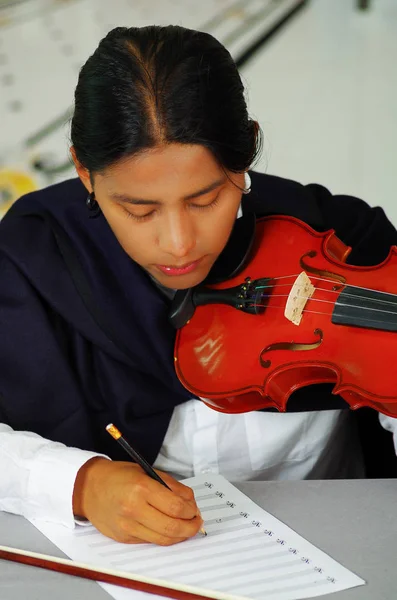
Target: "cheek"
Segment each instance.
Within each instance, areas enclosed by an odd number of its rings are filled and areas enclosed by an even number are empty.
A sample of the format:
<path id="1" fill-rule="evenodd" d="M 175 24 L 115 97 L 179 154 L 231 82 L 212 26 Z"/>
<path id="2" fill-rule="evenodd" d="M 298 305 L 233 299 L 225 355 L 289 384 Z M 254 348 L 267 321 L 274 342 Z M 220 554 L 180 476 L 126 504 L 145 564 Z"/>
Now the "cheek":
<path id="1" fill-rule="evenodd" d="M 231 199 L 227 202 L 223 203 L 214 210 L 210 211 L 206 214 L 201 214 L 195 217 L 196 245 L 196 250 L 214 255 L 218 255 L 222 251 L 226 244 L 236 219 L 238 208 L 240 204 L 240 198 Z"/>
<path id="2" fill-rule="evenodd" d="M 143 263 L 148 248 L 152 248 L 155 243 L 155 240 L 150 229 L 143 226 L 137 226 L 132 220 L 120 215 L 105 214 L 108 223 L 119 243 L 127 254 L 134 260 L 139 263 Z"/>
<path id="3" fill-rule="evenodd" d="M 229 237 L 237 217 L 237 213 L 240 201 L 232 203 L 232 209 L 230 206 L 226 206 L 224 210 L 218 215 L 211 220 L 212 229 L 214 238 L 218 244 L 223 247 L 227 241 Z"/>
<path id="4" fill-rule="evenodd" d="M 213 240 L 214 246 L 217 251 L 221 251 L 225 245 L 229 237 L 231 231 L 232 225 L 231 223 L 223 223 L 222 226 L 217 225 L 214 232 L 213 236 Z"/>
<path id="5" fill-rule="evenodd" d="M 150 231 L 143 227 L 127 227 L 122 234 L 122 239 L 118 238 L 120 243 L 129 256 L 139 263 L 145 263 L 145 259 L 148 259 L 150 254 L 150 249 L 153 249 L 155 244 L 155 239 Z"/>

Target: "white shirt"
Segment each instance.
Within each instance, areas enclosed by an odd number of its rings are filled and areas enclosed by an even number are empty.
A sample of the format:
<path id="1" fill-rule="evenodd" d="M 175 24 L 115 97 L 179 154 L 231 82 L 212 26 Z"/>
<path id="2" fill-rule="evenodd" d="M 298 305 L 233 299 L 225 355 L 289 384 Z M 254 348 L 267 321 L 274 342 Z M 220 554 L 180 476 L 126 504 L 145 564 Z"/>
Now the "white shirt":
<path id="1" fill-rule="evenodd" d="M 179 479 L 208 471 L 222 474 L 231 481 L 346 477 L 363 476 L 362 467 L 349 420 L 352 415 L 347 411 L 328 411 L 280 414 L 257 412 L 233 415 L 216 412 L 197 400 L 191 400 L 175 408 L 164 442 L 155 463 L 157 468 L 170 472 Z M 77 472 L 84 463 L 96 454 L 49 441 L 29 432 L 14 432 L 8 425 L 0 424 L 0 509 L 27 517 L 56 522 L 72 528 L 75 524 L 72 508 L 73 487 Z M 397 420 L 380 414 L 380 422 L 384 428 L 394 433 L 394 442 L 397 450 Z"/>
<path id="2" fill-rule="evenodd" d="M 163 445 L 154 465 L 158 469 L 168 471 L 177 478 L 186 478 L 208 472 L 221 474 L 231 481 L 256 480 L 353 478 L 364 476 L 364 472 L 359 442 L 351 423 L 352 414 L 345 410 L 316 411 L 281 414 L 277 412 L 253 412 L 238 414 L 228 414 L 215 411 L 202 402 L 191 400 L 175 408 Z"/>
<path id="3" fill-rule="evenodd" d="M 74 527 L 74 518 L 72 508 L 72 499 L 74 484 L 78 470 L 91 458 L 99 455 L 94 453 L 85 451 L 47 440 L 34 433 L 28 432 L 15 432 L 8 426 L 0 423 L 0 510 L 22 515 L 28 518 L 34 518 L 61 523 L 69 527 Z"/>

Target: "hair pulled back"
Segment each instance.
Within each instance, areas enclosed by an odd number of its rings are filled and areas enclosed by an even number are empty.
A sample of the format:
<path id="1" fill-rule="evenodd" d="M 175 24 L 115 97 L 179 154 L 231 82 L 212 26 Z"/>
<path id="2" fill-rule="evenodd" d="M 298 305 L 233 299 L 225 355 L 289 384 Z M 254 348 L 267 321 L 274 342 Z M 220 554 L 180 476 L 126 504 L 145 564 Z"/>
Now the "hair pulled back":
<path id="1" fill-rule="evenodd" d="M 262 132 L 248 116 L 243 87 L 237 68 L 230 54 L 223 45 L 212 36 L 206 33 L 171 25 L 167 26 L 130 27 L 118 27 L 109 32 L 81 69 L 75 93 L 75 108 L 71 126 L 71 138 L 78 160 L 92 174 L 100 172 L 121 160 L 148 149 L 170 143 L 197 144 L 207 147 L 222 166 L 232 172 L 241 172 L 248 169 L 260 153 Z"/>

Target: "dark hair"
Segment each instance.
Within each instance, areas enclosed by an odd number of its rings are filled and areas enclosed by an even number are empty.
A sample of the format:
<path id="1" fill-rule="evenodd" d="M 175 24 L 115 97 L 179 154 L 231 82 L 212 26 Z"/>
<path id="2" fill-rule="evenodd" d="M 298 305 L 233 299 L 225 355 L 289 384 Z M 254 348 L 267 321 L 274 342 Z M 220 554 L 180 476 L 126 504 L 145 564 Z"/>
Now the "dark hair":
<path id="1" fill-rule="evenodd" d="M 81 69 L 75 93 L 75 109 L 71 127 L 71 138 L 78 160 L 91 174 L 101 171 L 122 159 L 165 143 L 198 144 L 207 147 L 222 166 L 232 172 L 241 172 L 249 168 L 261 151 L 261 129 L 248 116 L 243 87 L 237 68 L 230 54 L 223 45 L 212 36 L 206 33 L 170 25 L 171 26 L 119 27 L 110 31 Z"/>

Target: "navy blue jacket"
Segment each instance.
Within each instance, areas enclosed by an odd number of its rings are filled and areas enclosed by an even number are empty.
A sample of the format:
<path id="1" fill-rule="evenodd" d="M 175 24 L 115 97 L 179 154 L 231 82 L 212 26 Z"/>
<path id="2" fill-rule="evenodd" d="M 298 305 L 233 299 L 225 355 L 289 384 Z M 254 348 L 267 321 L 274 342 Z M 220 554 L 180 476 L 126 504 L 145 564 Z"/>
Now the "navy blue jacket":
<path id="1" fill-rule="evenodd" d="M 25 196 L 18 200 L 0 223 L 0 420 L 19 430 L 30 430 L 50 439 L 81 448 L 103 452 L 115 459 L 126 460 L 123 452 L 104 430 L 109 421 L 116 423 L 139 451 L 153 463 L 160 448 L 175 406 L 192 397 L 180 383 L 173 369 L 173 349 L 175 333 L 168 321 L 169 302 L 140 267 L 129 258 L 119 244 L 103 216 L 92 219 L 86 205 L 87 192 L 78 179 L 72 179 Z M 258 216 L 269 214 L 290 214 L 303 220 L 319 230 L 333 228 L 342 240 L 353 247 L 349 262 L 362 265 L 376 264 L 385 258 L 391 245 L 397 243 L 397 234 L 381 208 L 371 208 L 361 200 L 346 196 L 333 196 L 323 187 L 315 184 L 306 186 L 281 178 L 252 172 L 252 193 L 243 197 L 243 211 L 254 211 Z M 331 394 L 332 385 L 307 387 L 294 393 L 288 402 L 288 410 L 315 410 L 347 406 L 341 399 Z"/>

